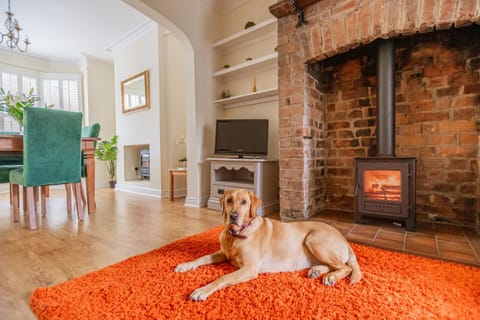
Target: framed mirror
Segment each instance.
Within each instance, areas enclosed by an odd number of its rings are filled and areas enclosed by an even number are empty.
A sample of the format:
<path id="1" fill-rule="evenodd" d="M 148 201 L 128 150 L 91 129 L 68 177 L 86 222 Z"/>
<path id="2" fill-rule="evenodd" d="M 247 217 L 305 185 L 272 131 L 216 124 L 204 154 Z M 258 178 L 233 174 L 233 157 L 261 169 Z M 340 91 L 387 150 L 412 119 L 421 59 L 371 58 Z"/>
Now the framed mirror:
<path id="1" fill-rule="evenodd" d="M 126 113 L 150 108 L 149 83 L 149 71 L 147 70 L 126 79 L 121 82 L 122 106 L 123 113 Z"/>

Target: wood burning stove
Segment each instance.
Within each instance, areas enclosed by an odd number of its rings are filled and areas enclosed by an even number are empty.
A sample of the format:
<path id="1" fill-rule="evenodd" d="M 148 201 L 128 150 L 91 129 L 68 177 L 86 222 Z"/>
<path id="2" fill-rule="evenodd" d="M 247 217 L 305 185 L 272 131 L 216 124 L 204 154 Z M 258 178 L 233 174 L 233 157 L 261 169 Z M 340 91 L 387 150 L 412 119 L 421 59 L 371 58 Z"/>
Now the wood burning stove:
<path id="1" fill-rule="evenodd" d="M 403 221 L 406 225 L 407 231 L 414 231 L 415 227 L 415 158 L 393 158 L 376 157 L 372 158 L 355 158 L 355 223 L 362 223 L 362 216 L 373 216 Z"/>
<path id="2" fill-rule="evenodd" d="M 355 159 L 355 222 L 360 223 L 364 215 L 375 216 L 400 220 L 406 222 L 406 229 L 414 232 L 416 215 L 415 204 L 415 158 L 396 158 L 395 153 L 395 65 L 394 59 L 395 55 L 394 41 L 390 39 L 378 41 L 377 64 L 377 126 L 376 130 L 377 144 L 376 157 Z"/>

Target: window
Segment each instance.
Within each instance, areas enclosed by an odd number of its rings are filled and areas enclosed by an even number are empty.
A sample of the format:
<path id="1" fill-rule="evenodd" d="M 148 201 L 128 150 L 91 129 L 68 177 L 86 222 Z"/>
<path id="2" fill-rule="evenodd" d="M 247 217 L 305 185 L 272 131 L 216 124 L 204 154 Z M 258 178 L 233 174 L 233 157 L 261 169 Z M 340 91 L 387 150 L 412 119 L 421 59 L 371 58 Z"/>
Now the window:
<path id="1" fill-rule="evenodd" d="M 43 97 L 44 102 L 48 105 L 53 105 L 57 108 L 59 108 L 60 104 L 59 85 L 59 80 L 44 80 L 43 82 L 43 86 L 44 90 Z"/>
<path id="2" fill-rule="evenodd" d="M 14 94 L 23 93 L 27 94 L 32 88 L 34 94 L 38 95 L 41 99 L 38 105 L 53 105 L 53 108 L 71 111 L 82 111 L 81 99 L 80 74 L 65 74 L 43 73 L 28 70 L 0 64 L 0 86 L 6 92 L 10 92 Z M 3 121 L 0 121 L 0 131 L 18 131 L 19 127 L 17 122 L 7 115 L 3 115 Z M 1 128 L 3 122 L 3 129 Z"/>
<path id="3" fill-rule="evenodd" d="M 65 80 L 62 82 L 63 92 L 63 104 L 64 110 L 75 111 L 80 111 L 79 90 L 79 85 L 78 81 L 74 80 Z"/>
<path id="4" fill-rule="evenodd" d="M 60 109 L 68 111 L 81 111 L 80 100 L 80 85 L 79 80 L 65 79 L 48 79 L 43 81 L 44 95 L 43 93 L 44 102 L 48 105 L 54 105 L 54 109 Z"/>
<path id="5" fill-rule="evenodd" d="M 4 88 L 5 93 L 10 92 L 14 94 L 18 93 L 18 85 L 17 76 L 16 74 L 8 73 L 2 73 L 2 83 L 1 83 L 3 90 Z"/>
<path id="6" fill-rule="evenodd" d="M 1 73 L 1 86 L 6 93 L 10 92 L 16 94 L 18 91 L 18 82 L 16 74 L 8 73 Z M 16 132 L 20 131 L 20 127 L 16 120 L 6 114 L 3 117 L 3 131 L 12 132 Z"/>
<path id="7" fill-rule="evenodd" d="M 37 81 L 35 78 L 26 76 L 22 76 L 22 92 L 27 94 L 29 91 L 33 89 L 33 91 L 32 91 L 34 94 L 38 94 L 37 85 Z"/>

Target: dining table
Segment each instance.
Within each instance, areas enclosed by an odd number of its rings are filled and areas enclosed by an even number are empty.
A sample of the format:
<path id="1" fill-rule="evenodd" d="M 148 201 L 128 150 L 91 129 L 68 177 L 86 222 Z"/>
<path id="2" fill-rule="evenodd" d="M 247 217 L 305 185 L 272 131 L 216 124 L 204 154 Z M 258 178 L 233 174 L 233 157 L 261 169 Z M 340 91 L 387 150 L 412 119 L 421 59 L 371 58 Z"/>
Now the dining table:
<path id="1" fill-rule="evenodd" d="M 100 138 L 85 137 L 81 137 L 81 147 L 84 157 L 87 200 L 88 213 L 95 213 L 96 209 L 95 194 L 95 160 L 94 156 L 95 146 L 95 142 Z M 6 134 L 0 133 L 0 153 L 23 153 L 23 135 L 17 134 Z"/>

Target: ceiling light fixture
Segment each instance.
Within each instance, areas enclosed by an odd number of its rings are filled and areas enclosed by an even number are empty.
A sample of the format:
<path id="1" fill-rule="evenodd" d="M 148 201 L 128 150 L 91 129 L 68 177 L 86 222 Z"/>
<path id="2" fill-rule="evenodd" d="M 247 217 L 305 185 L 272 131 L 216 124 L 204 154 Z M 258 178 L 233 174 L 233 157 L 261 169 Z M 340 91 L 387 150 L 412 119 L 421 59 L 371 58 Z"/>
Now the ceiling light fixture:
<path id="1" fill-rule="evenodd" d="M 1 36 L 0 44 L 3 44 L 5 40 L 5 45 L 11 49 L 17 48 L 22 53 L 27 51 L 30 42 L 27 36 L 23 42 L 26 45 L 23 49 L 19 46 L 20 42 L 20 31 L 22 30 L 19 25 L 18 21 L 15 17 L 14 19 L 14 15 L 11 11 L 10 6 L 10 0 L 8 0 L 8 10 L 4 13 L 8 16 L 4 23 L 7 32 L 3 33 L 0 32 Z"/>

